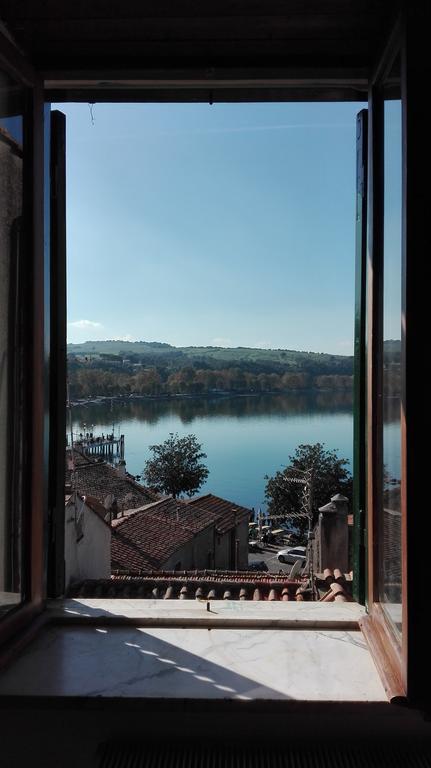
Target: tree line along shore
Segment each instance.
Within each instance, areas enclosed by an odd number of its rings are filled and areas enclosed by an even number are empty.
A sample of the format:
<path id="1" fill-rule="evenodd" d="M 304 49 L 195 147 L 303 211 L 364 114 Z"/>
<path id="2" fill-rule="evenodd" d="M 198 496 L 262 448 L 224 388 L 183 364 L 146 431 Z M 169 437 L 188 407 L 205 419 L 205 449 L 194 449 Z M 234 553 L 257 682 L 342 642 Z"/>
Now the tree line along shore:
<path id="1" fill-rule="evenodd" d="M 209 395 L 229 393 L 259 393 L 297 391 L 315 389 L 351 390 L 354 378 L 350 375 L 314 375 L 305 372 L 291 373 L 254 373 L 237 368 L 217 369 L 212 370 L 188 367 L 171 372 L 155 367 L 150 367 L 138 371 L 110 370 L 105 368 L 80 366 L 69 366 L 69 395 L 71 399 L 77 399 L 91 397 L 122 397 L 131 395 L 153 397 L 183 395 Z"/>
<path id="2" fill-rule="evenodd" d="M 70 398 L 75 399 L 94 397 L 122 397 L 129 396 L 156 397 L 191 396 L 223 394 L 251 394 L 315 390 L 332 390 L 351 392 L 353 387 L 353 356 L 275 349 L 200 347 L 173 347 L 165 343 L 147 342 L 100 341 L 68 346 L 68 371 Z M 384 377 L 384 387 L 388 386 L 392 395 L 399 387 L 400 341 L 385 341 L 384 367 L 391 375 Z"/>

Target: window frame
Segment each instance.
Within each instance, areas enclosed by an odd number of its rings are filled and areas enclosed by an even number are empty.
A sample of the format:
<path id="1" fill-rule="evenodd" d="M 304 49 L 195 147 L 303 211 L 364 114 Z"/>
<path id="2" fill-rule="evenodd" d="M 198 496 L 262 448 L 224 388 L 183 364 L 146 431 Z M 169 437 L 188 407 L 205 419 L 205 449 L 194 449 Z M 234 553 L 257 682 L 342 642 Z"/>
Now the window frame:
<path id="1" fill-rule="evenodd" d="M 382 407 L 383 367 L 383 287 L 384 265 L 384 85 L 388 74 L 401 48 L 402 39 L 401 24 L 396 24 L 371 80 L 369 94 L 368 159 L 368 203 L 367 313 L 367 395 L 366 402 L 367 438 L 367 461 L 366 484 L 367 510 L 367 548 L 368 552 L 366 597 L 368 616 L 361 624 L 370 646 L 374 649 L 374 656 L 382 677 L 395 698 L 405 696 L 407 689 L 406 681 L 402 673 L 402 651 L 406 638 L 399 641 L 379 601 L 379 567 L 380 563 L 379 538 L 379 517 L 382 506 L 383 448 L 383 411 Z M 406 595 L 405 543 L 405 508 L 402 508 L 402 598 L 404 611 Z M 401 455 L 405 455 L 405 431 L 401 437 L 402 444 Z M 401 479 L 402 488 L 405 480 L 405 468 L 402 460 Z"/>
<path id="2" fill-rule="evenodd" d="M 425 433 L 424 419 L 420 419 L 414 386 L 419 367 L 419 337 L 425 314 L 417 299 L 417 291 L 425 298 L 425 283 L 419 263 L 419 255 L 425 239 L 427 186 L 417 161 L 427 145 L 424 124 L 425 108 L 423 104 L 426 80 L 426 26 L 417 8 L 407 9 L 392 33 L 383 55 L 370 81 L 369 98 L 369 197 L 367 343 L 367 508 L 368 576 L 367 592 L 369 615 L 362 625 L 381 670 L 386 665 L 392 688 L 417 698 L 423 694 L 424 686 L 421 682 L 426 650 L 425 618 L 420 620 L 425 587 L 413 592 L 413 582 L 421 573 L 419 565 L 410 554 L 420 542 L 424 532 L 407 515 L 407 504 L 411 509 L 420 497 L 416 486 L 421 476 L 414 460 L 412 447 Z M 382 194 L 383 176 L 382 153 L 382 81 L 400 47 L 402 52 L 403 194 L 403 317 L 410 322 L 403 324 L 402 451 L 403 640 L 400 648 L 376 599 L 376 511 L 378 507 L 382 451 L 378 429 L 382 422 L 381 406 L 378 399 L 382 328 L 382 266 L 383 226 Z M 23 628 L 43 611 L 45 594 L 45 563 L 48 498 L 49 402 L 50 351 L 47 319 L 50 315 L 48 266 L 49 260 L 44 213 L 44 193 L 46 178 L 44 163 L 44 99 L 43 80 L 0 30 L 0 66 L 25 83 L 29 93 L 29 145 L 31 153 L 32 178 L 27 179 L 27 233 L 33 280 L 31 303 L 31 355 L 27 395 L 32 420 L 29 452 L 30 462 L 27 500 L 29 507 L 28 526 L 30 569 L 28 599 L 0 622 L 0 640 L 6 640 Z M 128 100 L 125 87 L 109 91 L 109 100 Z M 423 192 L 424 200 L 418 207 L 416 198 L 418 191 Z M 86 92 L 86 99 L 98 90 L 96 84 Z M 64 92 L 74 92 L 65 79 Z M 413 106 L 407 109 L 407 92 Z M 407 130 L 410 143 L 407 157 Z M 429 520 L 425 531 L 431 532 Z M 410 422 L 406 419 L 409 406 Z"/>
<path id="3" fill-rule="evenodd" d="M 13 45 L 0 29 L 0 68 L 25 89 L 24 151 L 25 155 L 23 170 L 23 222 L 22 233 L 26 264 L 26 286 L 20 298 L 26 306 L 23 319 L 24 385 L 20 395 L 22 402 L 22 418 L 17 428 L 28 436 L 22 471 L 25 479 L 22 489 L 23 580 L 21 601 L 3 617 L 0 623 L 0 642 L 7 644 L 12 638 L 30 627 L 31 623 L 42 613 L 44 607 L 45 505 L 47 482 L 45 457 L 48 449 L 45 421 L 48 417 L 46 380 L 49 358 L 45 335 L 45 312 L 48 306 L 44 276 L 45 262 L 48 255 L 48 246 L 44 242 L 44 143 L 43 114 L 44 104 L 43 83 L 29 63 Z"/>
<path id="4" fill-rule="evenodd" d="M 370 83 L 369 106 L 369 199 L 367 318 L 367 542 L 368 549 L 367 588 L 368 615 L 361 624 L 383 680 L 395 696 L 407 696 L 407 700 L 428 709 L 428 682 L 426 673 L 427 641 L 426 582 L 423 557 L 424 543 L 431 534 L 430 517 L 418 516 L 425 503 L 424 478 L 426 474 L 425 461 L 421 460 L 419 447 L 428 437 L 425 417 L 421 409 L 426 401 L 422 360 L 426 331 L 427 300 L 422 261 L 427 235 L 426 227 L 429 195 L 427 167 L 424 157 L 429 155 L 425 101 L 426 65 L 425 11 L 406 7 L 395 26 Z M 402 218 L 401 345 L 401 515 L 402 637 L 398 637 L 379 601 L 378 586 L 379 560 L 378 516 L 382 505 L 383 452 L 382 435 L 383 284 L 384 188 L 384 116 L 383 85 L 398 54 L 401 60 L 402 168 Z"/>

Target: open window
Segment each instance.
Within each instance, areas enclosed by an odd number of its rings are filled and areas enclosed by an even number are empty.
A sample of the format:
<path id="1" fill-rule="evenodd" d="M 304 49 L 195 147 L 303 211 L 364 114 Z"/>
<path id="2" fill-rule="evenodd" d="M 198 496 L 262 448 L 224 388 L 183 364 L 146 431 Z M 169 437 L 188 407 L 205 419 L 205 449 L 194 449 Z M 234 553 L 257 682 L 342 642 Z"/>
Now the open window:
<path id="1" fill-rule="evenodd" d="M 391 40 L 371 82 L 368 121 L 368 147 L 360 150 L 368 156 L 368 245 L 367 282 L 364 278 L 364 229 L 360 229 L 360 288 L 361 326 L 358 332 L 362 383 L 365 361 L 367 366 L 366 392 L 363 386 L 359 399 L 361 414 L 358 422 L 361 471 L 357 499 L 356 555 L 364 564 L 363 510 L 366 506 L 367 552 L 367 578 L 358 583 L 358 593 L 366 596 L 370 616 L 363 629 L 390 672 L 392 690 L 424 695 L 421 664 L 426 662 L 426 579 L 419 566 L 423 563 L 423 541 L 429 540 L 425 475 L 420 475 L 417 449 L 427 436 L 416 390 L 423 369 L 419 336 L 427 318 L 427 300 L 421 263 L 428 236 L 427 225 L 429 191 L 425 160 L 429 156 L 424 103 L 427 40 L 421 14 L 406 8 L 402 23 Z M 43 82 L 13 49 L 12 65 L 4 69 L 0 123 L 2 148 L 10 168 L 2 178 L 11 205 L 1 223 L 2 253 L 1 350 L 4 375 L 0 397 L 0 471 L 5 491 L 0 500 L 0 543 L 1 587 L 6 599 L 2 628 L 6 638 L 43 610 L 46 593 L 46 553 L 51 550 L 48 594 L 58 592 L 61 576 L 60 496 L 64 433 L 64 284 L 62 244 L 61 134 L 53 151 L 54 167 L 47 167 L 49 123 L 44 107 Z M 111 100 L 116 87 L 122 99 L 135 88 L 154 89 L 154 82 L 118 81 L 118 68 L 109 82 L 92 81 L 89 61 L 87 79 L 73 81 L 73 73 L 64 78 L 59 68 L 46 96 L 87 99 L 93 91 L 102 99 L 108 86 Z M 169 84 L 171 98 L 177 88 L 182 98 L 213 98 L 206 79 L 190 86 L 176 72 Z M 234 98 L 239 83 L 233 70 L 217 88 L 229 83 L 229 100 Z M 257 94 L 274 87 L 274 80 L 253 86 Z M 2 40 L 2 62 L 7 59 L 11 48 Z M 365 212 L 362 191 L 357 205 L 363 219 Z M 163 77 L 157 82 L 158 94 L 165 97 Z M 328 71 L 323 67 L 318 85 L 324 83 Z M 22 182 L 22 203 L 14 194 Z M 353 87 L 349 81 L 342 94 L 347 97 Z M 288 79 L 292 89 L 298 88 L 298 80 Z M 362 139 L 365 135 L 365 117 L 361 122 Z M 333 98 L 329 87 L 325 97 Z M 45 196 L 49 189 L 53 203 Z M 364 293 L 367 301 L 364 321 Z"/>

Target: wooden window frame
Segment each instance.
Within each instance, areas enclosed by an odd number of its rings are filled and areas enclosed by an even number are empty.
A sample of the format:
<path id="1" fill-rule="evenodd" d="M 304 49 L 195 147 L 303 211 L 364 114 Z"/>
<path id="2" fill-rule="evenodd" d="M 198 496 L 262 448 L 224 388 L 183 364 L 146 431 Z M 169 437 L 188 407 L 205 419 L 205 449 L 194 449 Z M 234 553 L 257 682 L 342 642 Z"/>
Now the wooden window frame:
<path id="1" fill-rule="evenodd" d="M 407 687 L 402 672 L 402 646 L 382 607 L 379 595 L 379 575 L 381 560 L 380 533 L 381 527 L 380 512 L 382 508 L 383 444 L 382 376 L 383 344 L 383 293 L 384 257 L 384 82 L 401 48 L 401 21 L 393 30 L 370 83 L 368 109 L 369 113 L 368 136 L 368 237 L 367 260 L 367 330 L 366 334 L 367 376 L 366 418 L 367 436 L 367 466 L 366 479 L 367 519 L 367 549 L 368 553 L 366 598 L 368 615 L 360 624 L 366 637 L 390 700 L 406 697 Z M 404 608 L 405 594 L 405 553 L 403 532 L 402 547 L 402 599 Z M 400 483 L 404 483 L 404 467 Z M 402 519 L 405 520 L 405 509 L 402 509 Z"/>
<path id="2" fill-rule="evenodd" d="M 424 549 L 431 534 L 430 515 L 419 514 L 426 511 L 426 470 L 420 447 L 429 436 L 423 409 L 426 401 L 423 359 L 429 300 L 423 269 L 424 250 L 428 241 L 429 159 L 428 119 L 426 114 L 427 48 L 427 11 L 412 4 L 406 6 L 393 30 L 370 84 L 369 101 L 369 205 L 367 311 L 367 543 L 368 547 L 367 592 L 368 616 L 360 623 L 391 699 L 407 698 L 410 704 L 429 710 L 428 675 L 427 579 L 424 570 L 426 554 Z M 402 569 L 402 636 L 398 638 L 379 600 L 378 587 L 379 559 L 379 513 L 381 509 L 383 456 L 382 433 L 383 419 L 382 406 L 383 304 L 384 167 L 383 162 L 384 141 L 383 84 L 398 54 L 401 58 L 402 163 L 402 267 L 401 324 L 402 373 L 401 402 L 401 543 Z"/>
<path id="3" fill-rule="evenodd" d="M 44 278 L 45 263 L 48 256 L 48 244 L 44 244 L 44 142 L 43 119 L 44 102 L 43 81 L 36 74 L 29 63 L 19 52 L 0 28 L 0 69 L 25 88 L 25 109 L 24 138 L 25 156 L 23 172 L 23 240 L 25 252 L 26 282 L 25 295 L 20 298 L 25 304 L 23 336 L 25 368 L 24 372 L 23 411 L 21 428 L 27 436 L 23 473 L 28 480 L 23 484 L 22 508 L 23 512 L 22 529 L 24 555 L 22 601 L 1 619 L 0 626 L 1 658 L 8 657 L 10 643 L 16 648 L 15 638 L 19 637 L 19 643 L 27 641 L 29 633 L 37 630 L 44 607 L 45 549 L 45 518 L 47 483 L 46 458 L 48 448 L 45 424 L 49 417 L 48 406 L 47 378 L 49 355 L 45 334 L 45 313 L 47 309 L 47 284 Z"/>
<path id="4" fill-rule="evenodd" d="M 425 699 L 426 681 L 424 666 L 427 656 L 426 611 L 427 597 L 425 580 L 417 554 L 424 538 L 431 540 L 431 515 L 420 525 L 413 520 L 414 508 L 425 501 L 425 492 L 421 495 L 419 485 L 424 475 L 413 449 L 427 433 L 417 391 L 417 377 L 421 363 L 420 356 L 427 302 L 420 255 L 426 241 L 429 212 L 426 205 L 429 195 L 424 151 L 429 155 L 426 113 L 427 60 L 427 24 L 416 4 L 408 4 L 393 32 L 370 83 L 369 98 L 369 167 L 367 322 L 367 531 L 368 553 L 367 589 L 369 615 L 362 626 L 392 699 L 407 694 L 411 701 L 419 702 Z M 402 55 L 403 185 L 403 240 L 402 352 L 404 362 L 401 429 L 402 449 L 402 522 L 403 626 L 402 645 L 397 641 L 377 599 L 377 511 L 379 502 L 382 454 L 380 428 L 383 423 L 379 398 L 379 358 L 382 338 L 383 170 L 382 156 L 383 138 L 383 108 L 381 84 L 400 47 Z M 0 641 L 4 642 L 35 625 L 34 619 L 41 619 L 44 606 L 47 544 L 46 535 L 49 484 L 48 471 L 50 346 L 47 326 L 49 286 L 46 228 L 49 224 L 44 216 L 44 193 L 46 178 L 44 159 L 44 82 L 0 28 L 0 67 L 28 88 L 29 113 L 27 145 L 29 154 L 27 164 L 32 170 L 25 183 L 27 248 L 29 256 L 31 285 L 29 334 L 28 411 L 32 420 L 29 430 L 28 509 L 27 527 L 29 570 L 26 600 L 0 622 Z M 129 101 L 133 92 L 120 87 L 110 91 L 110 100 Z M 134 100 L 142 100 L 142 94 L 134 91 Z M 95 94 L 89 89 L 84 97 Z"/>

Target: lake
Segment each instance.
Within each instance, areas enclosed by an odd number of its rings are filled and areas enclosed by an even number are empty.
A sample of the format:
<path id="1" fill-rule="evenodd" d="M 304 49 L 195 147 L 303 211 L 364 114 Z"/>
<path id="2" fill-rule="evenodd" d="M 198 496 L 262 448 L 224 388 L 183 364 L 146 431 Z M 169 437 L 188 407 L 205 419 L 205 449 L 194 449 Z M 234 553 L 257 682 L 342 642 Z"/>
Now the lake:
<path id="1" fill-rule="evenodd" d="M 206 463 L 209 469 L 209 477 L 201 492 L 211 492 L 248 507 L 264 507 L 265 474 L 271 475 L 289 463 L 289 457 L 300 443 L 323 442 L 327 449 L 337 449 L 340 457 L 346 457 L 351 463 L 353 452 L 353 431 L 352 398 L 350 393 L 325 391 L 301 393 L 247 396 L 160 400 L 140 400 L 73 407 L 73 432 L 88 431 L 98 434 L 110 432 L 125 434 L 125 456 L 127 469 L 133 476 L 141 473 L 146 459 L 152 457 L 148 446 L 164 441 L 171 431 L 181 436 L 194 433 L 207 455 Z"/>

